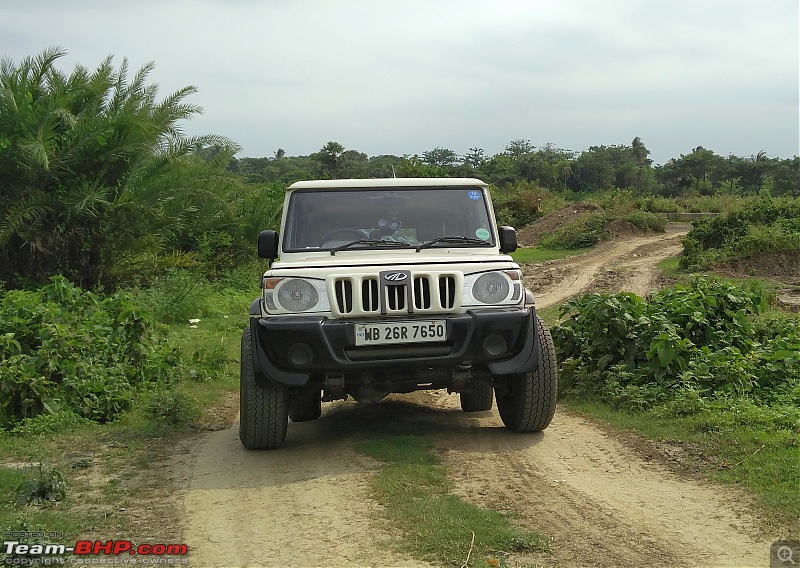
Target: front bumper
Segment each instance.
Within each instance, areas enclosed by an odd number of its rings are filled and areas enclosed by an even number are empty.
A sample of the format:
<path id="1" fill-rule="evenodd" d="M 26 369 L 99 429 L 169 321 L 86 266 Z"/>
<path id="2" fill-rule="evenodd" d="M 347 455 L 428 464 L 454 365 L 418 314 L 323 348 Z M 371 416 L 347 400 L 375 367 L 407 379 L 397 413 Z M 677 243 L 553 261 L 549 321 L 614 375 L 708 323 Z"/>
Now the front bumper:
<path id="1" fill-rule="evenodd" d="M 305 385 L 311 375 L 340 375 L 390 369 L 397 372 L 407 372 L 416 369 L 454 368 L 463 365 L 478 365 L 487 367 L 492 374 L 499 375 L 530 372 L 536 368 L 538 361 L 537 319 L 534 308 L 498 308 L 472 311 L 460 314 L 444 314 L 435 318 L 446 321 L 448 341 L 436 343 L 412 343 L 396 345 L 356 347 L 354 324 L 385 320 L 335 320 L 317 316 L 251 317 L 250 324 L 256 380 L 261 384 L 269 380 L 282 385 L 296 387 Z M 299 366 L 291 362 L 289 354 L 295 345 L 306 345 L 311 356 Z M 486 351 L 485 343 L 490 336 L 496 341 L 499 335 L 507 347 L 505 351 L 493 356 Z M 402 318 L 407 321 L 414 318 Z"/>

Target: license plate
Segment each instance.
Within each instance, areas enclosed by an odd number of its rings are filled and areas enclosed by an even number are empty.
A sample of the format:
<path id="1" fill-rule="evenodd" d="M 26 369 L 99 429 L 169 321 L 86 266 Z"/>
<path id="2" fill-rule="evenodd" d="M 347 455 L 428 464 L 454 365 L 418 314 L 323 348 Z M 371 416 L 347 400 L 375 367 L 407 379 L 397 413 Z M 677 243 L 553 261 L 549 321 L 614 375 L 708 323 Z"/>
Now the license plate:
<path id="1" fill-rule="evenodd" d="M 447 329 L 446 322 L 442 320 L 430 320 L 426 321 L 359 324 L 355 324 L 355 346 L 407 343 L 445 341 L 447 337 Z"/>

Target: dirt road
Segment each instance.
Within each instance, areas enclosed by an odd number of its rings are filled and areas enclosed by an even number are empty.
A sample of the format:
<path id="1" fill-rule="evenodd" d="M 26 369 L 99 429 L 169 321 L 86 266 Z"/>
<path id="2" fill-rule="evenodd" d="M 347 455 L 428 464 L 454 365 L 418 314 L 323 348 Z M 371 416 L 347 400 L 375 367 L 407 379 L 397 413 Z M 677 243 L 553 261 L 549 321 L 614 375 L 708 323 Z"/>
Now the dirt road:
<path id="1" fill-rule="evenodd" d="M 377 405 L 361 406 L 351 402 L 328 405 L 319 421 L 290 425 L 286 445 L 277 452 L 247 452 L 238 441 L 237 426 L 206 435 L 193 451 L 184 475 L 185 539 L 191 549 L 192 566 L 419 566 L 424 564 L 393 552 L 387 541 L 392 531 L 381 522 L 379 506 L 368 498 L 370 478 L 379 464 L 353 450 L 353 443 L 365 428 L 388 421 L 431 432 L 435 446 L 451 470 L 457 494 L 476 504 L 515 513 L 519 522 L 552 538 L 551 551 L 532 558 L 510 558 L 510 565 L 587 566 L 766 566 L 770 539 L 758 538 L 755 522 L 746 515 L 747 501 L 736 493 L 678 477 L 588 421 L 560 409 L 548 430 L 536 435 L 516 435 L 504 429 L 495 411 L 466 415 L 459 409 L 457 396 L 435 391 L 388 399 Z M 588 254 L 528 268 L 526 274 L 540 307 L 555 304 L 583 291 L 629 289 L 642 294 L 658 283 L 655 263 L 679 252 L 679 233 L 670 233 L 606 243 Z"/>

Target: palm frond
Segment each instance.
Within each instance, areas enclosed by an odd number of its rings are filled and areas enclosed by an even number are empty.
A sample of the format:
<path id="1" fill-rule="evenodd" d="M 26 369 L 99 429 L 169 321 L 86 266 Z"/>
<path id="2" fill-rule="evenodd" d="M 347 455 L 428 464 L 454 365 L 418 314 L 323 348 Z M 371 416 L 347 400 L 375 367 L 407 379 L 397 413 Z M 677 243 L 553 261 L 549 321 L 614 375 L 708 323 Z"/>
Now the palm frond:
<path id="1" fill-rule="evenodd" d="M 16 203 L 3 213 L 2 219 L 0 219 L 0 246 L 6 246 L 11 238 L 24 226 L 33 224 L 39 219 L 51 211 L 51 207 L 48 204 L 47 196 L 41 194 L 37 194 L 24 201 Z"/>

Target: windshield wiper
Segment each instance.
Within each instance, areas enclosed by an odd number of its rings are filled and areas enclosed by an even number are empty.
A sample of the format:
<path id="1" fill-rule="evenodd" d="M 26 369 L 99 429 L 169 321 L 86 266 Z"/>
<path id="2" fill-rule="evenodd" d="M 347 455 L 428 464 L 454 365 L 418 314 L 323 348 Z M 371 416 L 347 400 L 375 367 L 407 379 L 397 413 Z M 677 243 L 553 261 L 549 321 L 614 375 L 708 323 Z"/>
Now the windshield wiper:
<path id="1" fill-rule="evenodd" d="M 331 255 L 335 255 L 339 251 L 344 250 L 354 245 L 361 244 L 372 246 L 381 245 L 386 245 L 395 246 L 410 247 L 413 245 L 399 241 L 392 241 L 377 239 L 359 239 L 335 247 L 330 249 Z"/>
<path id="2" fill-rule="evenodd" d="M 471 237 L 463 236 L 443 236 L 421 244 L 416 247 L 416 251 L 418 252 L 422 249 L 429 248 L 435 244 L 443 242 L 447 243 L 466 244 L 481 244 L 483 245 L 490 244 L 488 241 Z"/>

